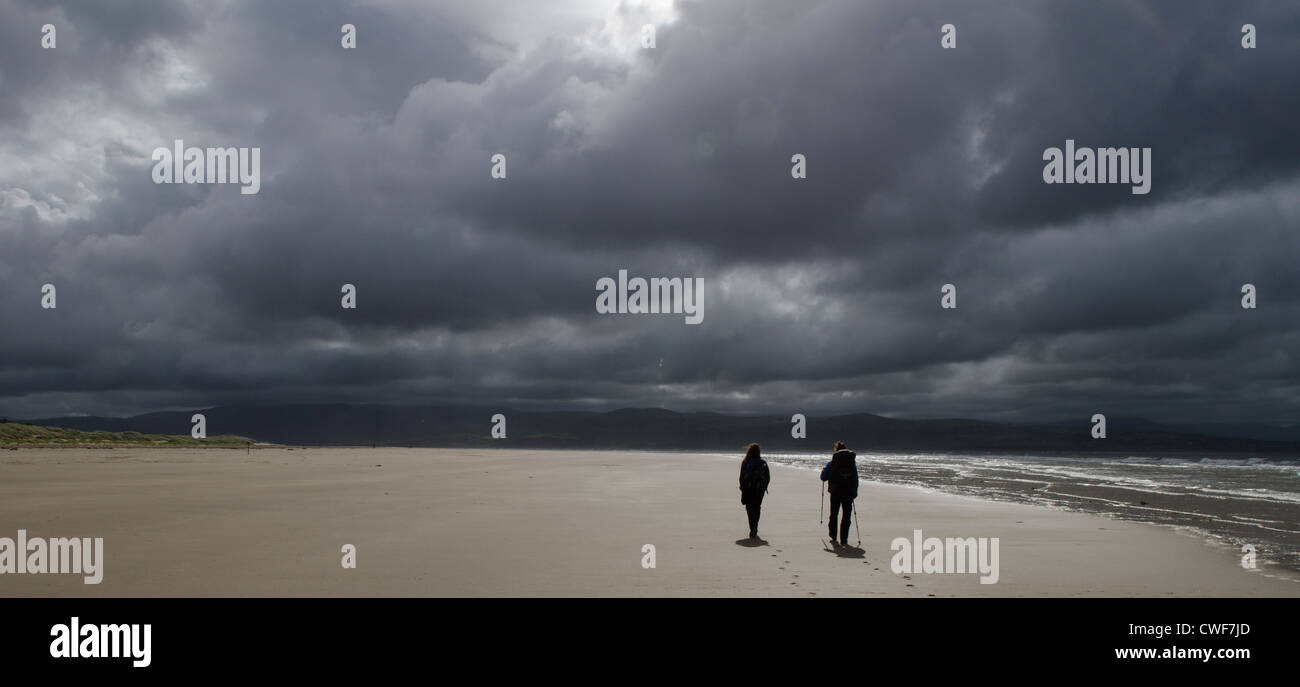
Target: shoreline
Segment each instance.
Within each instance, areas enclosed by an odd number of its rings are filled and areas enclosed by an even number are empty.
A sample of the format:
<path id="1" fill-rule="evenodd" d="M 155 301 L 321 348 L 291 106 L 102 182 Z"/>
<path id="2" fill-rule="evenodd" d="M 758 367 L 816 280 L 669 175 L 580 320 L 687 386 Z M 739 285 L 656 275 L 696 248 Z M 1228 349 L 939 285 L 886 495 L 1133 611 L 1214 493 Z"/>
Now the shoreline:
<path id="1" fill-rule="evenodd" d="M 1043 509 L 1055 512 L 1081 514 L 1105 520 L 1126 522 L 1160 528 L 1181 536 L 1193 538 L 1210 548 L 1222 551 L 1226 556 L 1240 558 L 1241 553 L 1233 543 L 1228 542 L 1210 530 L 1188 525 L 1165 523 L 1126 517 L 1115 513 L 1091 511 L 1043 501 L 1026 502 L 1003 500 L 949 490 L 929 485 L 881 480 L 870 480 L 863 478 L 862 483 L 916 490 L 926 494 L 968 499 L 989 503 L 1009 503 Z M 1293 579 L 1300 585 L 1300 571 L 1294 570 L 1275 560 L 1259 558 L 1257 562 L 1261 574 L 1273 573 L 1280 579 Z M 782 464 L 783 467 L 816 472 L 812 467 Z"/>
<path id="2" fill-rule="evenodd" d="M 1179 451 L 1095 451 L 1067 453 L 1032 449 L 921 450 L 863 449 L 859 455 L 888 455 L 897 456 L 920 455 L 936 455 L 961 457 L 998 456 L 1011 454 L 1039 458 L 1073 458 L 1128 457 L 1195 460 L 1261 460 L 1300 463 L 1300 454 L 1285 452 L 1241 451 L 1201 452 Z M 548 446 L 501 446 L 486 439 L 482 444 L 425 446 L 402 444 L 377 445 L 359 444 L 280 444 L 265 442 L 252 443 L 251 448 L 313 450 L 358 450 L 367 449 L 440 450 L 523 451 L 563 453 L 570 452 L 612 452 L 680 455 L 705 455 L 727 457 L 743 453 L 744 447 L 727 449 L 689 448 L 680 449 L 662 448 L 592 447 L 571 448 Z M 0 450 L 35 449 L 127 448 L 138 449 L 165 449 L 245 448 L 245 444 L 114 444 L 96 443 L 64 444 L 0 443 Z M 818 455 L 829 451 L 797 451 L 775 450 L 764 452 L 764 457 Z"/>

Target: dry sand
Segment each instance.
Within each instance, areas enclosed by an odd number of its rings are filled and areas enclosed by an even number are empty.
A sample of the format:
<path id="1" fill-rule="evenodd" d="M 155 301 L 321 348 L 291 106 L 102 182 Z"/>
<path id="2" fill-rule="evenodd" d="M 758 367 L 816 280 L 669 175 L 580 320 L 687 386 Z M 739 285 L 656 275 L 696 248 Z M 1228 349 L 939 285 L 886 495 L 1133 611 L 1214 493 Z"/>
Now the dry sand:
<path id="1" fill-rule="evenodd" d="M 1024 505 L 997 503 L 888 485 L 865 483 L 858 504 L 865 558 L 839 557 L 822 548 L 825 526 L 817 523 L 820 482 L 812 471 L 776 466 L 760 529 L 766 546 L 739 546 L 748 528 L 735 484 L 739 458 L 628 452 L 508 451 L 433 449 L 268 449 L 244 451 L 208 449 L 25 450 L 0 452 L 0 537 L 14 538 L 21 527 L 32 537 L 104 537 L 104 582 L 86 586 L 77 575 L 0 574 L 0 596 L 710 596 L 733 595 L 792 596 L 1300 596 L 1300 577 L 1280 570 L 1243 570 L 1234 553 L 1170 529 Z M 981 586 L 976 575 L 912 574 L 909 580 L 890 572 L 890 541 L 918 529 L 937 537 L 999 537 L 1000 581 Z M 357 568 L 340 566 L 344 543 L 357 547 Z M 641 567 L 645 543 L 656 546 L 656 568 Z"/>

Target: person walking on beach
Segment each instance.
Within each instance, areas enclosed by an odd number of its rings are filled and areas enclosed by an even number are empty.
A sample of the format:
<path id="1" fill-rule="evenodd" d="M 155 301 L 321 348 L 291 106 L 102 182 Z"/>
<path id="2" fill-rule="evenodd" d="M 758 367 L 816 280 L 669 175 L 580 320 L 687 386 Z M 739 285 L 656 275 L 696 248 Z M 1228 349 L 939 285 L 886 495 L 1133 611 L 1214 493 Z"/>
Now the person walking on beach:
<path id="1" fill-rule="evenodd" d="M 760 445 L 752 443 L 748 447 L 740 468 L 739 485 L 741 492 L 741 501 L 745 506 L 748 515 L 750 539 L 758 539 L 758 526 L 762 501 L 770 482 L 770 473 L 767 463 L 761 457 Z"/>
<path id="2" fill-rule="evenodd" d="M 836 442 L 834 455 L 821 472 L 821 479 L 827 483 L 830 499 L 829 536 L 833 547 L 837 545 L 836 522 L 837 516 L 842 508 L 843 513 L 839 528 L 838 546 L 847 546 L 854 501 L 858 493 L 858 476 L 855 453 L 847 449 L 843 442 Z"/>

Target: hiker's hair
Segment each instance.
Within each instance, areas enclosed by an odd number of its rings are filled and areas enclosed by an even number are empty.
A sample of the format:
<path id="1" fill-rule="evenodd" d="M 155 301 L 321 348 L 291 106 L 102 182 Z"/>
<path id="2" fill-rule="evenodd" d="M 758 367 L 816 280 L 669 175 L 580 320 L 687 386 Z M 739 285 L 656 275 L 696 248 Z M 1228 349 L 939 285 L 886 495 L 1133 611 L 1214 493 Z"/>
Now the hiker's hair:
<path id="1" fill-rule="evenodd" d="M 745 459 L 756 458 L 760 457 L 760 448 L 759 444 L 755 443 L 751 443 L 748 447 L 746 451 Z"/>
<path id="2" fill-rule="evenodd" d="M 837 441 L 834 446 L 835 451 L 846 449 L 846 445 L 841 441 Z"/>

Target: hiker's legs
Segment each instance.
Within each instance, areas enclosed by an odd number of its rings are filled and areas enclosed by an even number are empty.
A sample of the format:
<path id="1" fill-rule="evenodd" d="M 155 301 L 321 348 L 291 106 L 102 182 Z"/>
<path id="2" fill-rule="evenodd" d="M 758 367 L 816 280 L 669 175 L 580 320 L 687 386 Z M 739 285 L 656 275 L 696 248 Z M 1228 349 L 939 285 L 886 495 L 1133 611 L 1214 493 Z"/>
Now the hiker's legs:
<path id="1" fill-rule="evenodd" d="M 843 510 L 842 520 L 840 526 L 840 543 L 847 545 L 848 537 L 851 524 L 851 518 L 853 511 L 853 504 L 852 500 L 846 500 L 841 503 Z"/>
<path id="2" fill-rule="evenodd" d="M 831 494 L 830 501 L 830 516 L 828 522 L 828 535 L 832 542 L 836 541 L 836 525 L 837 515 L 841 506 L 840 500 L 835 496 Z"/>
<path id="3" fill-rule="evenodd" d="M 745 504 L 749 521 L 750 537 L 757 536 L 758 525 L 761 513 L 762 494 L 749 497 L 749 503 Z"/>

